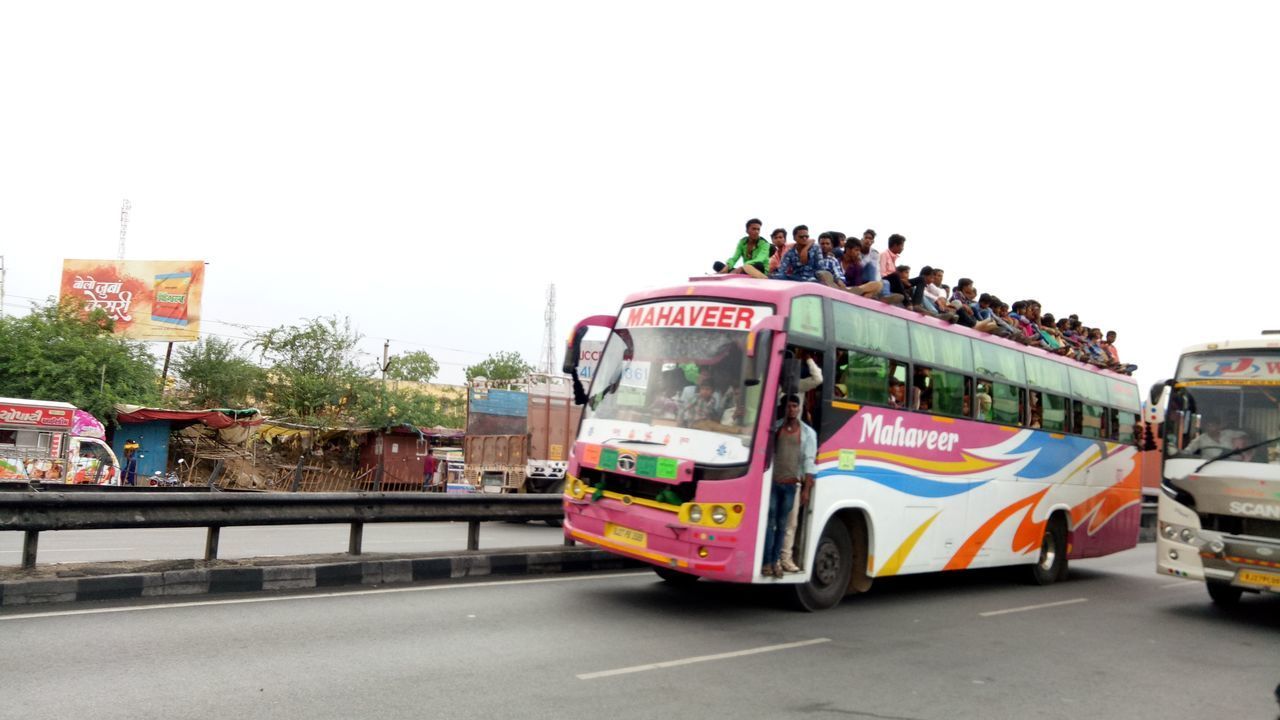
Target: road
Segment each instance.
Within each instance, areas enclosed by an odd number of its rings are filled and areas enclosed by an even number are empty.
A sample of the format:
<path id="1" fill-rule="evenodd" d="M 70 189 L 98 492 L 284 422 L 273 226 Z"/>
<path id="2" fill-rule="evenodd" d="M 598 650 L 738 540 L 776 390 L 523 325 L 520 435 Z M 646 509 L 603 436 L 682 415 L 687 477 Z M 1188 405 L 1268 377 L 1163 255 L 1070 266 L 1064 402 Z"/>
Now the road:
<path id="1" fill-rule="evenodd" d="M 205 599 L 184 603 L 94 604 L 0 613 L 0 716 L 16 718 L 433 718 L 831 718 L 924 719 L 983 718 L 1275 718 L 1273 690 L 1280 677 L 1280 597 L 1251 598 L 1232 614 L 1212 607 L 1201 585 L 1153 575 L 1152 544 L 1119 555 L 1073 564 L 1071 581 L 1044 588 L 1018 585 L 1004 572 L 983 572 L 894 579 L 825 613 L 805 614 L 782 608 L 776 590 L 701 583 L 685 590 L 668 587 L 646 572 L 320 593 Z"/>
<path id="2" fill-rule="evenodd" d="M 102 562 L 122 560 L 161 560 L 203 557 L 206 530 L 200 527 L 138 530 L 83 530 L 40 533 L 38 562 L 42 563 Z M 332 553 L 347 551 L 349 526 L 345 524 L 222 528 L 218 556 L 223 559 Z M 366 552 L 390 553 L 462 550 L 466 548 L 467 522 L 455 523 L 373 523 L 364 525 L 363 546 Z M 483 523 L 480 538 L 481 549 L 563 544 L 562 530 L 542 524 Z M 0 532 L 0 566 L 16 566 L 21 564 L 22 532 Z"/>

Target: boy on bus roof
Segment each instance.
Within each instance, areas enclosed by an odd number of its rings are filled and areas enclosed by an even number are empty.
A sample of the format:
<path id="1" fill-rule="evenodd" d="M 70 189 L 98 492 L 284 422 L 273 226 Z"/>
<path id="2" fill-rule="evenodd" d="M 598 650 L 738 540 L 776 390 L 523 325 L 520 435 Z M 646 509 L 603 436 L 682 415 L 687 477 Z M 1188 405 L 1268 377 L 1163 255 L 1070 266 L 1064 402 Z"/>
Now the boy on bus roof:
<path id="1" fill-rule="evenodd" d="M 821 253 L 811 240 L 807 226 L 799 225 L 793 231 L 793 236 L 795 243 L 784 255 L 778 270 L 773 276 L 775 278 L 802 282 L 815 281 L 817 273 L 820 269 Z"/>
<path id="2" fill-rule="evenodd" d="M 759 278 L 766 278 L 770 252 L 770 245 L 763 240 L 760 235 L 762 223 L 758 218 L 752 218 L 746 222 L 747 235 L 740 239 L 732 256 L 725 263 L 715 262 L 712 268 L 719 274 L 737 273 Z M 743 261 L 741 267 L 734 267 L 739 260 Z"/>

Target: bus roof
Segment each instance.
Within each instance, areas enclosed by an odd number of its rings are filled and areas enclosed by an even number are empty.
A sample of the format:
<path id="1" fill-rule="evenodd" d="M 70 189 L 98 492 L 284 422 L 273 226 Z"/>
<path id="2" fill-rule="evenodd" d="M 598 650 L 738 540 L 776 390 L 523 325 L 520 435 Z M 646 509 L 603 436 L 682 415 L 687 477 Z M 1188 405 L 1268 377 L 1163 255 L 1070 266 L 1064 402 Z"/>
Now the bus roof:
<path id="1" fill-rule="evenodd" d="M 631 294 L 624 299 L 624 305 L 663 300 L 688 299 L 693 296 L 709 296 L 775 305 L 780 315 L 787 316 L 792 298 L 803 296 L 824 296 L 834 300 L 903 318 L 909 321 L 931 326 L 1048 359 L 1063 365 L 1100 374 L 1130 384 L 1137 384 L 1132 377 L 1092 365 L 1071 360 L 1042 349 L 1029 346 L 884 303 L 867 299 L 817 283 L 748 278 L 742 275 L 693 276 L 684 284 L 647 290 Z M 1280 348 L 1280 339 L 1270 341 Z"/>
<path id="2" fill-rule="evenodd" d="M 1243 351 L 1265 349 L 1280 349 L 1280 336 L 1272 336 L 1249 339 L 1221 341 L 1197 344 L 1184 348 L 1181 354 L 1185 355 L 1196 353 L 1228 350 L 1235 351 Z"/>

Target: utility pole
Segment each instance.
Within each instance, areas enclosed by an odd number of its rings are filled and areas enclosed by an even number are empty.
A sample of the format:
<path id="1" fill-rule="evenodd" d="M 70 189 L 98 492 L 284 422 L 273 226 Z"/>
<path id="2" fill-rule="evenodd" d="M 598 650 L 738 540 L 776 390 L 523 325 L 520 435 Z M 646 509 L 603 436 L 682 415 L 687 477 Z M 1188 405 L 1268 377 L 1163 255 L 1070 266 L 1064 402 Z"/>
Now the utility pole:
<path id="1" fill-rule="evenodd" d="M 5 276 L 5 259 L 3 255 L 0 255 L 0 317 L 4 317 Z"/>
<path id="2" fill-rule="evenodd" d="M 385 472 L 385 459 L 389 421 L 386 417 L 386 373 L 389 368 L 389 338 L 384 343 L 382 362 L 380 366 L 381 382 L 380 408 L 384 418 L 384 423 L 378 443 L 378 465 L 375 479 L 374 492 L 380 491 Z"/>

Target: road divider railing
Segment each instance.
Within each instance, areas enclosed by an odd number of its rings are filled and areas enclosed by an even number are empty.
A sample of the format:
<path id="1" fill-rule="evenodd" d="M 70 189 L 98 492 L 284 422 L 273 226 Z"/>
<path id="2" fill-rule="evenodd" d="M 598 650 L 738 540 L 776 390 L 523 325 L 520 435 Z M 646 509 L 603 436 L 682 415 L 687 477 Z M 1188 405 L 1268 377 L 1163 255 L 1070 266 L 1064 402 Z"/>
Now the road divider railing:
<path id="1" fill-rule="evenodd" d="M 392 522 L 468 522 L 467 550 L 479 550 L 480 523 L 496 521 L 560 521 L 563 517 L 560 494 L 502 494 L 484 495 L 404 493 L 312 493 L 304 494 L 173 492 L 151 493 L 86 492 L 44 492 L 0 492 L 0 531 L 24 532 L 22 567 L 35 568 L 40 532 L 62 530 L 206 527 L 205 560 L 217 560 L 219 533 L 222 527 L 243 526 L 327 524 L 350 524 L 348 554 L 361 555 L 364 524 Z"/>

